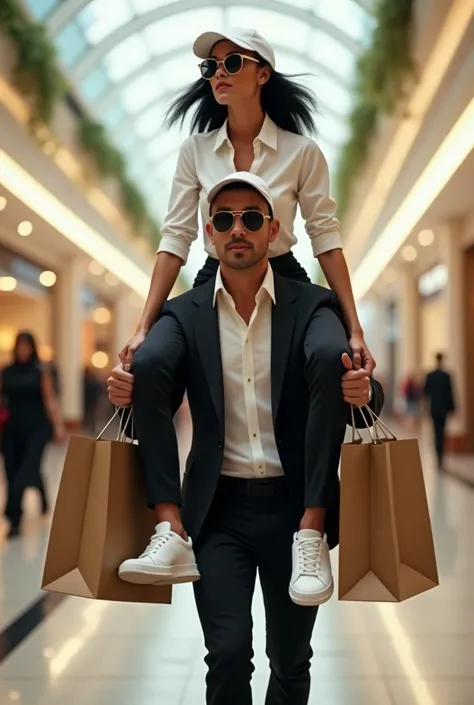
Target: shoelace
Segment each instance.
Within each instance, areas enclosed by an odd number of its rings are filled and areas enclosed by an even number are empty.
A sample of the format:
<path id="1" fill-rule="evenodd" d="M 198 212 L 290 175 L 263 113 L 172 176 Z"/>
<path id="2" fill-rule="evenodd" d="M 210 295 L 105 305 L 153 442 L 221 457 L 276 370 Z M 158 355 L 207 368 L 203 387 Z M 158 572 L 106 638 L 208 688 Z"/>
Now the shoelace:
<path id="1" fill-rule="evenodd" d="M 299 566 L 301 574 L 312 575 L 319 575 L 323 556 L 323 539 L 298 539 L 298 546 Z"/>
<path id="2" fill-rule="evenodd" d="M 172 535 L 171 533 L 166 533 L 168 534 L 163 534 L 153 535 L 151 539 L 150 543 L 140 557 L 141 558 L 146 557 L 157 550 L 162 546 L 170 539 Z"/>

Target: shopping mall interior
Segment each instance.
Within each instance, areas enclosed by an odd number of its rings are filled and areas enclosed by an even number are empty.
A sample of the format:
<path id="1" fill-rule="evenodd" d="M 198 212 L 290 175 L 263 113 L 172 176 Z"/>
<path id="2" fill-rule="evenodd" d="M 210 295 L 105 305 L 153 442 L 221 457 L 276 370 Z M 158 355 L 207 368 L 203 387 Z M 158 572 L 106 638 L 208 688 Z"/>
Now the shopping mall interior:
<path id="1" fill-rule="evenodd" d="M 385 389 L 384 421 L 399 438 L 418 438 L 439 573 L 439 587 L 402 602 L 347 602 L 334 597 L 320 609 L 313 637 L 312 688 L 309 703 L 329 705 L 474 705 L 474 408 L 474 0 L 0 0 L 0 370 L 10 364 L 17 334 L 28 330 L 37 342 L 40 359 L 53 374 L 68 435 L 97 433 L 114 411 L 107 398 L 107 377 L 139 321 L 147 295 L 179 150 L 191 127 L 187 117 L 181 128 L 163 126 L 165 113 L 176 93 L 199 76 L 191 45 L 200 32 L 237 27 L 257 27 L 275 49 L 279 71 L 295 75 L 318 96 L 318 143 L 327 159 L 344 248 L 366 341 L 377 363 L 375 374 Z M 43 512 L 36 488 L 26 490 L 21 535 L 9 538 L 6 518 L 0 532 L 0 705 L 96 705 L 198 705 L 205 702 L 205 649 L 190 584 L 174 587 L 172 606 L 107 601 L 42 590 L 42 577 L 55 503 L 68 444 L 67 438 L 48 445 L 41 464 L 49 507 Z M 441 471 L 436 465 L 430 419 L 421 398 L 425 377 L 435 366 L 436 354 L 442 353 L 453 384 L 455 407 L 446 427 L 446 459 Z M 263 705 L 268 679 L 263 601 L 258 588 L 253 605 L 255 666 L 253 700 Z M 326 284 L 298 214 L 294 252 L 315 283 Z M 198 238 L 170 296 L 187 292 L 204 260 Z M 183 468 L 193 435 L 189 410 L 184 404 L 176 417 Z M 417 413 L 406 396 L 409 385 L 421 390 Z M 1 472 L 1 497 L 7 499 L 7 478 Z M 337 584 L 337 548 L 330 554 Z"/>

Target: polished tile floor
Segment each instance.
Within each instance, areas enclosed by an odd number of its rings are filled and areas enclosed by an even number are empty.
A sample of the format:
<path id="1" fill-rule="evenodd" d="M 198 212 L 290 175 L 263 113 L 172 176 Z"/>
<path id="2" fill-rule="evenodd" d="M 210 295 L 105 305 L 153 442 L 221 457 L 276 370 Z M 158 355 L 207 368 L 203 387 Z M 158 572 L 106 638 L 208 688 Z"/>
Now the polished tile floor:
<path id="1" fill-rule="evenodd" d="M 313 683 L 310 704 L 317 705 L 474 705 L 474 489 L 449 475 L 439 475 L 434 470 L 428 439 L 420 439 L 435 536 L 441 587 L 400 605 L 382 604 L 377 605 L 341 603 L 335 598 L 320 610 L 314 636 Z M 175 588 L 173 606 L 122 605 L 67 598 L 3 659 L 0 652 L 0 704 L 44 705 L 204 705 L 204 650 L 190 585 Z M 39 504 L 33 493 L 26 500 L 27 516 L 22 537 L 9 543 L 0 538 L 0 632 L 4 630 L 37 601 L 48 532 L 48 519 L 37 519 Z M 256 667 L 254 682 L 254 704 L 263 705 L 268 667 L 264 656 L 264 626 L 261 596 L 258 592 L 254 603 Z M 45 470 L 52 498 L 56 491 L 60 472 L 62 449 L 50 449 Z M 474 464 L 474 458 L 450 461 L 466 466 L 466 474 Z M 189 432 L 185 429 L 183 455 L 189 440 Z M 333 564 L 337 565 L 337 554 L 333 553 Z"/>

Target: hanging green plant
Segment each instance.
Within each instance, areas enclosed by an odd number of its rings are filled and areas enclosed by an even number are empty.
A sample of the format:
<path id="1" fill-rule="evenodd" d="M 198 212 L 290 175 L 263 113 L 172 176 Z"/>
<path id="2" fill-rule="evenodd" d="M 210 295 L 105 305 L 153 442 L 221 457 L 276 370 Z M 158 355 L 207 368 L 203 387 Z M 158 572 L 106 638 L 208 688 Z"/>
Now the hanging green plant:
<path id="1" fill-rule="evenodd" d="M 352 185 L 366 162 L 370 146 L 380 114 L 392 114 L 405 96 L 406 80 L 413 70 L 413 64 L 410 45 L 413 9 L 413 0 L 379 0 L 374 11 L 375 25 L 369 46 L 357 61 L 356 68 L 354 105 L 349 119 L 350 133 L 348 140 L 341 151 L 336 179 L 336 190 L 338 206 L 338 215 L 341 220 L 346 213 L 351 197 Z"/>
<path id="2" fill-rule="evenodd" d="M 1 0 L 0 7 L 0 26 L 7 35 L 15 42 L 18 53 L 18 64 L 14 70 L 13 79 L 15 85 L 31 106 L 31 121 L 35 123 L 41 121 L 49 125 L 54 114 L 54 108 L 63 97 L 66 90 L 66 83 L 57 63 L 55 48 L 49 39 L 45 27 L 41 24 L 33 22 L 26 17 L 18 0 Z"/>
<path id="3" fill-rule="evenodd" d="M 134 183 L 123 177 L 121 184 L 121 190 L 123 207 L 128 213 L 131 219 L 134 228 L 137 234 L 144 229 L 148 218 L 148 214 L 146 204 L 144 198 L 139 190 Z"/>
<path id="4" fill-rule="evenodd" d="M 121 180 L 125 170 L 124 160 L 120 152 L 111 144 L 106 130 L 101 124 L 86 117 L 80 120 L 78 127 L 78 136 L 81 147 L 92 155 L 96 162 L 99 173 L 105 177 L 113 176 Z"/>

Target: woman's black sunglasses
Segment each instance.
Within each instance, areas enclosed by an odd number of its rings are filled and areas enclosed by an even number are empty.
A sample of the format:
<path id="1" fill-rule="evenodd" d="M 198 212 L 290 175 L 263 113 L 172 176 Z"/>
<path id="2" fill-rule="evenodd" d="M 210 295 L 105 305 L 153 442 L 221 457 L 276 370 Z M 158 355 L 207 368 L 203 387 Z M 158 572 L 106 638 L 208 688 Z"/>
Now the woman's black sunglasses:
<path id="1" fill-rule="evenodd" d="M 231 230 L 234 226 L 236 215 L 240 216 L 242 224 L 247 231 L 252 232 L 258 232 L 263 226 L 266 219 L 270 220 L 273 218 L 269 215 L 265 215 L 259 211 L 253 210 L 249 210 L 241 212 L 221 211 L 216 213 L 211 217 L 211 221 L 214 228 L 218 233 L 225 233 Z"/>
<path id="2" fill-rule="evenodd" d="M 215 76 L 220 65 L 222 64 L 226 72 L 230 75 L 238 74 L 243 69 L 244 60 L 252 61 L 256 63 L 260 63 L 259 60 L 249 56 L 238 53 L 232 53 L 223 60 L 219 61 L 214 58 L 209 58 L 203 61 L 199 66 L 203 79 L 210 80 Z"/>

